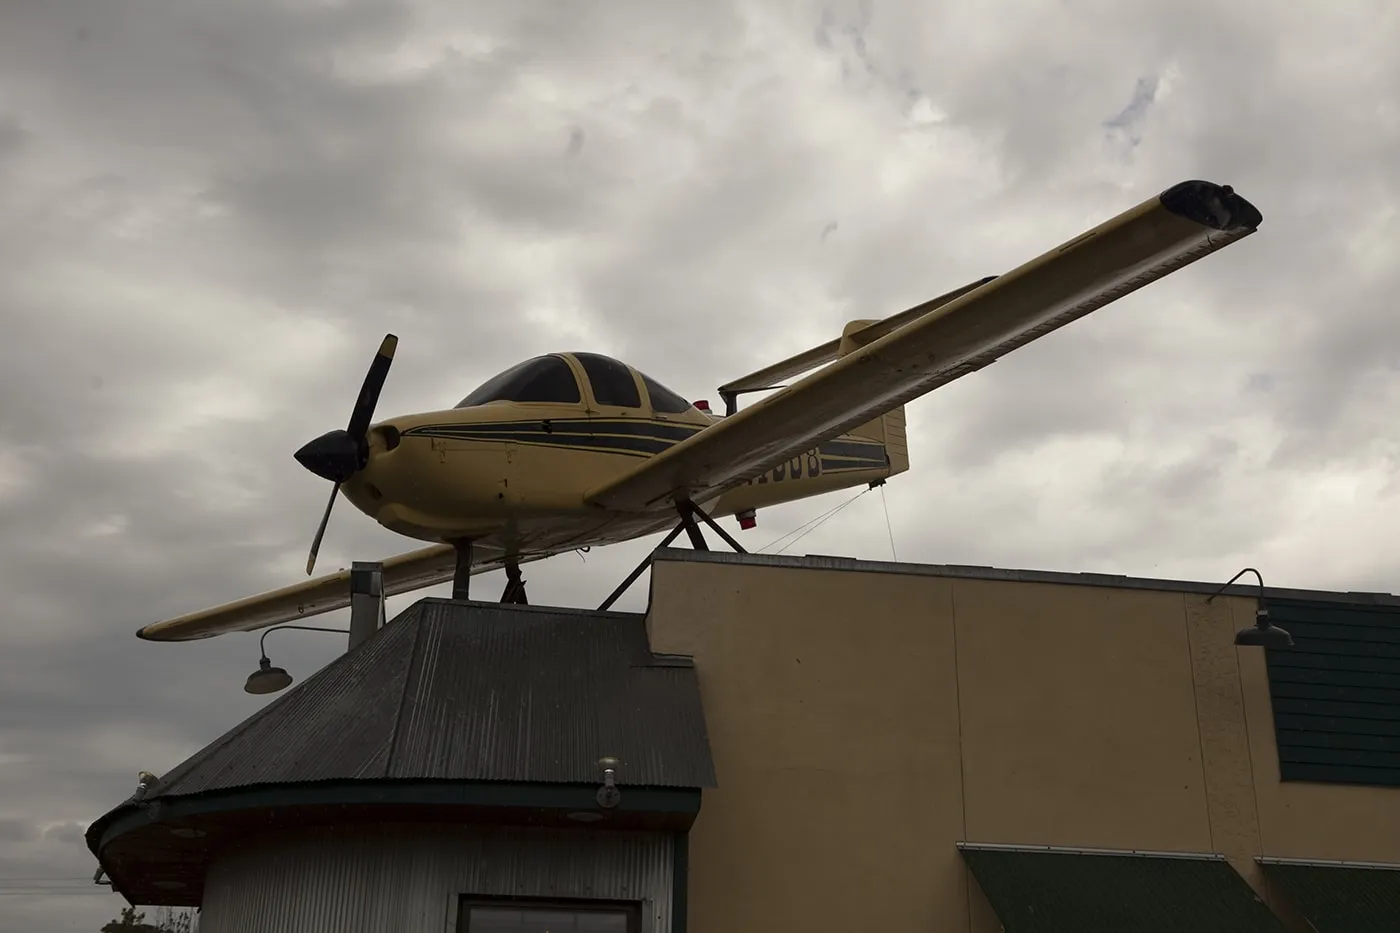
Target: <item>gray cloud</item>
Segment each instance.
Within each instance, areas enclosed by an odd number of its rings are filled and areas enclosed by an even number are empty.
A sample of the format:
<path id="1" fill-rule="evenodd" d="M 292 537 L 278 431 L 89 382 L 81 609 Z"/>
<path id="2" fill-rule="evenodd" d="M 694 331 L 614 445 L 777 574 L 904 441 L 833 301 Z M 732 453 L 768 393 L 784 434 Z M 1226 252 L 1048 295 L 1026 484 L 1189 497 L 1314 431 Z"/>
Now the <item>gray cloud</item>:
<path id="1" fill-rule="evenodd" d="M 862 2 L 729 6 L 693 1 L 560 7 L 510 3 L 168 4 L 19 0 L 0 12 L 0 248 L 14 274 L 0 278 L 0 523 L 0 582 L 8 598 L 0 663 L 0 879 L 57 878 L 87 892 L 93 868 L 76 830 L 130 793 L 139 770 L 163 771 L 261 706 L 238 687 L 257 659 L 256 634 L 178 646 L 137 642 L 137 625 L 296 580 L 327 490 L 290 460 L 300 442 L 344 421 L 377 340 L 392 329 L 402 342 L 380 409 L 386 413 L 448 406 L 489 375 L 532 353 L 585 347 L 621 355 L 693 399 L 764 363 L 831 338 L 848 319 L 884 316 L 985 274 L 1003 272 L 1188 176 L 1232 183 L 1265 212 L 1261 233 L 909 407 L 914 471 L 860 498 L 789 551 L 889 557 L 891 531 L 900 559 L 1221 579 L 1250 563 L 1275 584 L 1395 590 L 1397 404 L 1397 175 L 1400 153 L 1400 25 L 1382 4 L 1282 9 L 1259 0 L 1222 7 L 1195 0 L 1158 11 L 1112 3 L 927 5 Z M 557 559 L 528 569 L 532 602 L 596 605 L 651 541 Z M 0 897 L 0 927 L 96 929 L 119 909 L 113 897 Z M 406 547 L 341 504 L 329 526 L 323 568 Z M 340 637 L 285 632 L 266 641 L 275 659 L 303 678 L 341 651 Z M 757 548 L 842 501 L 841 495 L 765 511 L 744 541 Z M 623 604 L 643 605 L 644 581 Z"/>

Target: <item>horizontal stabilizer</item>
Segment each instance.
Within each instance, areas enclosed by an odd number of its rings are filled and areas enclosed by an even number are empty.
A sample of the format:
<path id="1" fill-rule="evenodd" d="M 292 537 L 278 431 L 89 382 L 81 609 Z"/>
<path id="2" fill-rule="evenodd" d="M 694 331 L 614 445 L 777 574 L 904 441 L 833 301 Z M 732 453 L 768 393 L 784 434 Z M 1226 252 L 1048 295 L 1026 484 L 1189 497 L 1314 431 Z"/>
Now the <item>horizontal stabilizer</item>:
<path id="1" fill-rule="evenodd" d="M 723 385 L 717 390 L 732 412 L 734 399 L 741 394 L 778 388 L 786 380 L 837 359 L 840 354 L 841 338 L 837 338 Z M 993 276 L 983 278 L 907 310 L 875 322 L 849 336 L 863 344 L 867 344 L 993 280 Z"/>

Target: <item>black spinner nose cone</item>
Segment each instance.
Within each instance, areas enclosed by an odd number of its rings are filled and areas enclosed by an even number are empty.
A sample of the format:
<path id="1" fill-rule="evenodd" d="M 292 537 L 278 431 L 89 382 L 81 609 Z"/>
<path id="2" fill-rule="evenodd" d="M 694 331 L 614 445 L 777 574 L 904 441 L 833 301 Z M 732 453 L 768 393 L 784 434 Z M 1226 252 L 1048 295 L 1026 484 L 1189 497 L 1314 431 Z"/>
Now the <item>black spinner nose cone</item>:
<path id="1" fill-rule="evenodd" d="M 294 456 L 297 462 L 314 474 L 324 479 L 338 483 L 346 482 L 362 465 L 360 446 L 347 431 L 341 429 L 328 432 L 309 442 L 296 452 Z"/>

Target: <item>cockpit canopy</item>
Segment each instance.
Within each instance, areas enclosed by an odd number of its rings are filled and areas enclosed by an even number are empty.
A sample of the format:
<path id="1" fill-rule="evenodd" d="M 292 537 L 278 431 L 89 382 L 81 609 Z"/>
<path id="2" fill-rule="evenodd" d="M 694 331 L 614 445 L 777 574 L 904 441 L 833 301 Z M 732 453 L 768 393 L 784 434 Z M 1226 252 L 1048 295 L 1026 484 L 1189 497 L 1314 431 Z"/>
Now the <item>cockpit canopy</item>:
<path id="1" fill-rule="evenodd" d="M 455 408 L 475 407 L 494 401 L 535 402 L 568 404 L 581 402 L 580 391 L 572 370 L 560 356 L 548 355 L 526 360 L 488 380 L 458 403 Z"/>
<path id="2" fill-rule="evenodd" d="M 488 380 L 458 403 L 455 408 L 474 407 L 497 401 L 567 404 L 578 404 L 581 400 L 580 388 L 572 369 L 562 355 L 552 354 L 526 360 Z M 687 400 L 650 377 L 612 358 L 594 353 L 578 352 L 572 354 L 584 371 L 591 386 L 594 399 L 598 404 L 628 408 L 642 408 L 644 403 L 638 388 L 638 378 L 649 397 L 654 412 L 676 414 L 690 411 L 693 407 Z"/>

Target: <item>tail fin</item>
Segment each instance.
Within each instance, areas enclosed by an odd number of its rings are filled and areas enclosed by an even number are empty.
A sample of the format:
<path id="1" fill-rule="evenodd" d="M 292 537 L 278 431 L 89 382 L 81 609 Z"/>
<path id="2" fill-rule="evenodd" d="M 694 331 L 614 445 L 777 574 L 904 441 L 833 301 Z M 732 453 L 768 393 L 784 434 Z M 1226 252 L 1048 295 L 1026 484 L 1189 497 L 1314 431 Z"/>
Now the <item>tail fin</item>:
<path id="1" fill-rule="evenodd" d="M 905 409 L 900 406 L 848 432 L 849 435 L 868 439 L 878 442 L 884 447 L 889 463 L 887 475 L 891 476 L 908 471 L 910 464 L 906 432 Z"/>
<path id="2" fill-rule="evenodd" d="M 808 452 L 728 490 L 706 507 L 714 517 L 748 513 L 742 528 L 753 527 L 753 510 L 842 489 L 881 482 L 887 478 L 910 469 L 904 406 L 899 406 Z M 848 322 L 840 338 L 722 387 L 727 409 L 732 410 L 738 394 L 766 387 L 814 365 L 820 365 L 853 352 L 916 315 L 906 312 L 883 320 L 859 320 Z M 959 293 L 969 291 L 981 282 L 963 288 Z M 924 314 L 928 309 L 922 306 L 917 311 Z"/>
<path id="3" fill-rule="evenodd" d="M 870 439 L 883 445 L 889 460 L 889 476 L 907 471 L 909 467 L 905 412 L 902 405 L 872 420 L 849 431 L 849 435 Z M 870 326 L 881 322 L 873 320 L 853 320 L 844 327 L 836 356 L 843 357 L 864 345 Z"/>

